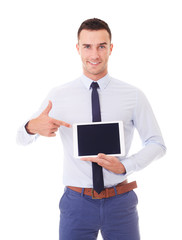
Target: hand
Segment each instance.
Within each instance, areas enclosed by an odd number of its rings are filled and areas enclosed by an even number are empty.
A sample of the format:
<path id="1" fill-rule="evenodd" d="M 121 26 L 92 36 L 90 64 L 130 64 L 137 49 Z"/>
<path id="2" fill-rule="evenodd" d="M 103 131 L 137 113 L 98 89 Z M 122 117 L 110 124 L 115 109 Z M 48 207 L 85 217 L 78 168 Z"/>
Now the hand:
<path id="1" fill-rule="evenodd" d="M 109 156 L 101 153 L 96 157 L 91 157 L 81 158 L 81 160 L 86 161 L 95 162 L 99 165 L 112 172 L 118 174 L 122 174 L 126 173 L 126 170 L 124 166 L 119 160 L 119 159 L 113 156 Z"/>
<path id="2" fill-rule="evenodd" d="M 60 126 L 71 127 L 71 125 L 65 122 L 58 120 L 52 118 L 48 116 L 52 108 L 52 103 L 50 100 L 49 103 L 45 110 L 40 114 L 37 118 L 30 120 L 26 126 L 26 129 L 29 134 L 37 134 L 37 133 L 43 136 L 52 137 L 56 136 L 56 133 L 58 129 Z"/>

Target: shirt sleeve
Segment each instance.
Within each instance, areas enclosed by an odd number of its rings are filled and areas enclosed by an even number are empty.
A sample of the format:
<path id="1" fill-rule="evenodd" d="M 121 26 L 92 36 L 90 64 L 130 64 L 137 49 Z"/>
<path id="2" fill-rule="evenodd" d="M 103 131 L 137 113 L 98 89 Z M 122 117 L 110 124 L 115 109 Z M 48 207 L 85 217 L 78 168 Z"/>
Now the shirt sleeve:
<path id="1" fill-rule="evenodd" d="M 16 140 L 17 144 L 21 145 L 25 145 L 24 146 L 32 143 L 35 142 L 40 135 L 38 134 L 30 134 L 27 132 L 25 127 L 28 121 L 35 118 L 39 116 L 44 109 L 45 109 L 48 104 L 48 101 L 50 97 L 50 93 L 48 96 L 43 102 L 40 107 L 38 111 L 31 116 L 22 126 L 20 126 L 17 132 Z"/>
<path id="2" fill-rule="evenodd" d="M 34 142 L 39 136 L 39 134 L 29 134 L 26 130 L 25 126 L 27 122 L 25 123 L 19 128 L 17 133 L 16 140 L 19 145 L 27 145 Z"/>
<path id="3" fill-rule="evenodd" d="M 140 91 L 138 89 L 136 104 L 133 115 L 133 123 L 138 132 L 142 142 L 143 148 L 138 152 L 137 153 L 122 160 L 122 163 L 125 167 L 127 176 L 129 174 L 130 174 L 135 171 L 138 171 L 144 168 L 149 165 L 152 161 L 161 157 L 165 154 L 166 150 L 166 149 L 162 135 L 159 127 L 150 105 L 144 94 Z"/>

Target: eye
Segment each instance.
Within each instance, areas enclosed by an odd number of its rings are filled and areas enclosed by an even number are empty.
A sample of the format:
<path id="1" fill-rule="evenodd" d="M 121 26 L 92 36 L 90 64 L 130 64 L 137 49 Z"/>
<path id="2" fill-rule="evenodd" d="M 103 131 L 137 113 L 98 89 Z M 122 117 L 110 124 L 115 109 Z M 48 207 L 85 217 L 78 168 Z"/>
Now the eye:
<path id="1" fill-rule="evenodd" d="M 90 47 L 90 45 L 84 45 L 84 48 L 89 49 Z"/>
<path id="2" fill-rule="evenodd" d="M 101 49 L 104 49 L 105 47 L 106 46 L 102 45 L 98 47 Z"/>

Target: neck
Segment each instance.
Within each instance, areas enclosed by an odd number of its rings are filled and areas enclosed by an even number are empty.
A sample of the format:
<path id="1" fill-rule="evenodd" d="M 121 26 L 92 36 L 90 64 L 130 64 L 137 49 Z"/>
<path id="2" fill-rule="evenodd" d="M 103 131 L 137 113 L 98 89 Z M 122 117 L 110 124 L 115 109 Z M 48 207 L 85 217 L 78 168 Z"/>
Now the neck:
<path id="1" fill-rule="evenodd" d="M 83 72 L 85 76 L 94 81 L 98 81 L 100 79 L 104 77 L 109 73 L 107 72 L 103 74 L 95 74 L 97 75 L 90 74 Z"/>

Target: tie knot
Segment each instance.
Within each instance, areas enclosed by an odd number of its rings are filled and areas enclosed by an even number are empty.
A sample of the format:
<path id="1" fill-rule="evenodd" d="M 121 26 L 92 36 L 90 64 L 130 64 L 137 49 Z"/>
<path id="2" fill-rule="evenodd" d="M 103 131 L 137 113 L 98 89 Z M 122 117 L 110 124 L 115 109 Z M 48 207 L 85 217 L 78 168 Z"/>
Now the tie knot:
<path id="1" fill-rule="evenodd" d="M 97 82 L 92 82 L 91 87 L 92 89 L 96 89 L 100 87 L 99 86 Z"/>

